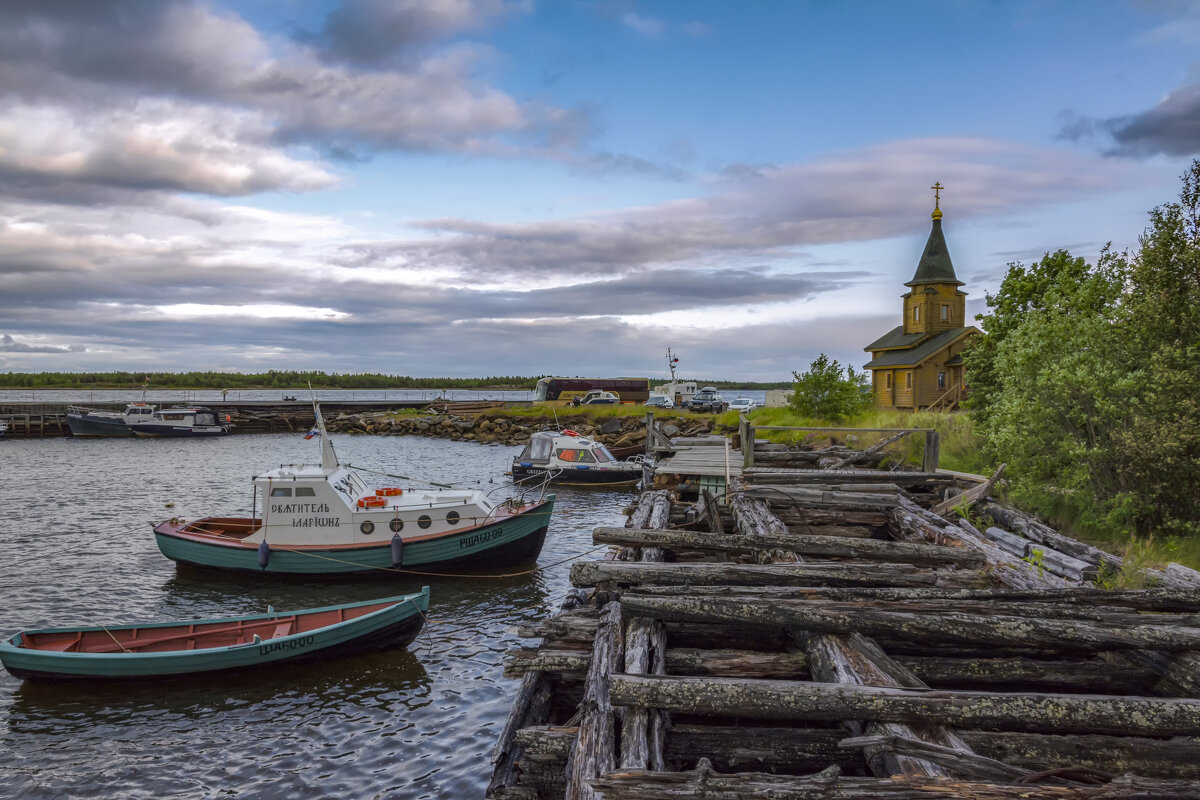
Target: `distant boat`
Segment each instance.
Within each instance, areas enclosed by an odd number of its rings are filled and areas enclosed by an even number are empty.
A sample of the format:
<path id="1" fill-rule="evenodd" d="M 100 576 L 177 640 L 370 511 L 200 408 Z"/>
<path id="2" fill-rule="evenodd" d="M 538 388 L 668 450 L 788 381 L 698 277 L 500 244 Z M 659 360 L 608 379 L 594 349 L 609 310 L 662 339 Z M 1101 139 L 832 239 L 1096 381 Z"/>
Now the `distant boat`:
<path id="1" fill-rule="evenodd" d="M 511 469 L 514 480 L 545 479 L 552 483 L 579 485 L 635 484 L 642 478 L 642 463 L 635 461 L 620 461 L 602 444 L 571 430 L 561 432 L 545 431 L 532 434 L 530 440 L 513 460 Z"/>
<path id="2" fill-rule="evenodd" d="M 377 600 L 300 610 L 216 619 L 23 631 L 0 643 L 0 661 L 13 676 L 26 679 L 112 679 L 194 675 L 318 658 L 330 658 L 362 651 L 407 646 L 421 630 L 428 607 L 429 589 L 425 587 L 418 593 Z"/>
<path id="3" fill-rule="evenodd" d="M 4 420 L 0 420 L 0 438 L 8 431 L 9 427 L 7 421 Z"/>
<path id="4" fill-rule="evenodd" d="M 133 432 L 129 427 L 132 422 L 151 419 L 156 407 L 142 402 L 128 403 L 124 411 L 100 410 L 68 405 L 67 414 L 67 423 L 72 435 L 82 437 L 115 437 L 132 436 Z"/>
<path id="5" fill-rule="evenodd" d="M 229 433 L 229 424 L 219 422 L 217 413 L 205 407 L 173 407 L 154 412 L 151 416 L 130 423 L 129 428 L 137 437 L 205 437 L 225 435 Z"/>
<path id="6" fill-rule="evenodd" d="M 322 464 L 287 464 L 252 478 L 261 505 L 252 517 L 208 517 L 189 522 L 178 518 L 159 523 L 153 530 L 161 553 L 175 561 L 198 566 L 247 571 L 293 574 L 343 574 L 382 571 L 418 572 L 461 566 L 498 566 L 535 561 L 542 548 L 555 501 L 553 494 L 529 503 L 518 495 L 499 500 L 483 489 L 374 487 L 369 472 L 340 464 L 325 429 L 319 407 L 314 403 L 316 425 L 308 436 L 321 436 Z"/>

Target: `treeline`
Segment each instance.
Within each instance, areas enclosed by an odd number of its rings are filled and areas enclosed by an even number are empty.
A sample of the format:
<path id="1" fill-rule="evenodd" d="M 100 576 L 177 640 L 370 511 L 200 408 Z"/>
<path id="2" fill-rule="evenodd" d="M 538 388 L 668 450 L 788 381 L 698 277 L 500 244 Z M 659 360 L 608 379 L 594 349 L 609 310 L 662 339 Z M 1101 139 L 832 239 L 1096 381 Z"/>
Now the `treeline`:
<path id="1" fill-rule="evenodd" d="M 152 388 L 201 389 L 302 389 L 311 384 L 314 388 L 333 389 L 500 389 L 533 390 L 539 377 L 507 376 L 494 376 L 482 378 L 414 377 L 377 374 L 331 374 L 320 371 L 297 371 L 271 370 L 264 373 L 193 372 L 177 373 L 154 372 L 14 373 L 0 374 L 0 388 L 116 388 L 139 387 L 147 383 Z"/>
<path id="2" fill-rule="evenodd" d="M 1115 253 L 1106 248 L 1094 265 L 1062 249 L 1029 266 L 1012 264 L 996 296 L 987 296 L 988 313 L 980 317 L 988 333 L 965 353 L 974 424 L 997 461 L 1007 462 L 1016 500 L 1054 517 L 1071 519 L 1097 533 L 1133 532 L 1162 537 L 1169 545 L 1173 537 L 1200 536 L 1200 295 L 1200 159 L 1184 174 L 1180 202 L 1155 207 L 1136 251 Z"/>
<path id="3" fill-rule="evenodd" d="M 271 370 L 265 373 L 191 372 L 179 373 L 122 371 L 74 373 L 53 372 L 0 374 L 0 388 L 117 388 L 140 387 L 148 382 L 151 387 L 181 389 L 303 389 L 311 383 L 314 388 L 339 389 L 490 389 L 533 390 L 540 376 L 492 376 L 480 378 L 420 377 L 384 375 L 375 373 L 361 374 L 326 373 L 322 371 L 295 371 Z M 721 389 L 766 389 L 790 387 L 790 383 L 762 383 L 731 381 L 697 381 L 701 385 L 711 385 Z M 651 385 L 659 383 L 658 379 L 650 378 Z"/>

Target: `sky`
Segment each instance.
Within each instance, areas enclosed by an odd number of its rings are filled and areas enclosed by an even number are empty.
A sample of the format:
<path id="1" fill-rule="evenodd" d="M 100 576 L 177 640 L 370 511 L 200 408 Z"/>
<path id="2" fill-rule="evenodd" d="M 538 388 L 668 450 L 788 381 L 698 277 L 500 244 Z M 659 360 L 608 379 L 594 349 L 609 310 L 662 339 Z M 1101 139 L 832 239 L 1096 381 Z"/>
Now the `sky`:
<path id="1" fill-rule="evenodd" d="M 0 371 L 316 370 L 456 377 L 523 375 L 664 376 L 666 347 L 674 349 L 684 378 L 787 381 L 821 353 L 858 368 L 870 358 L 861 348 L 900 323 L 902 284 L 911 278 L 929 232 L 934 182 L 940 182 L 944 233 L 972 315 L 982 312 L 1010 262 L 1029 263 L 1061 247 L 1093 261 L 1104 246 L 1135 249 L 1152 207 L 1178 199 L 1181 175 L 1200 152 L 1200 2 L 1164 0 L 846 0 L 623 2 L 616 0 L 359 0 L 353 1 L 5 0 L 0 15 Z"/>

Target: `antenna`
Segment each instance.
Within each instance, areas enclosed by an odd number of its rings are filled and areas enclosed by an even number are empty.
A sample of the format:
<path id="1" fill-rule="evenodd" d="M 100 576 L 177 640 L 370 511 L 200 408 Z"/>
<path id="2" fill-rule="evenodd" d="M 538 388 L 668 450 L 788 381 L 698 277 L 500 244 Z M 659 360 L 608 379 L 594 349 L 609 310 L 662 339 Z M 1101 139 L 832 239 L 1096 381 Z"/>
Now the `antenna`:
<path id="1" fill-rule="evenodd" d="M 678 359 L 671 350 L 670 346 L 668 346 L 666 355 L 667 363 L 670 372 L 672 384 L 676 381 L 676 364 L 678 363 Z"/>

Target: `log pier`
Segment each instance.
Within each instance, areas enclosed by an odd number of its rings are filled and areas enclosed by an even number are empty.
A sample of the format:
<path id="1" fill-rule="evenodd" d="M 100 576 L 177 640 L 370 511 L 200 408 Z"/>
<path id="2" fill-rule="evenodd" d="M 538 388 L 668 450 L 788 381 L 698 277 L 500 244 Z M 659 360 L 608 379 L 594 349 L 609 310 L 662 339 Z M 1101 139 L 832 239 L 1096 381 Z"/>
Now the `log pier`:
<path id="1" fill-rule="evenodd" d="M 975 504 L 997 530 L 981 530 L 931 510 L 956 492 L 946 474 L 864 470 L 880 453 L 795 455 L 772 449 L 761 465 L 731 477 L 723 497 L 657 479 L 636 505 L 625 528 L 595 528 L 594 542 L 611 546 L 604 558 L 572 565 L 573 604 L 518 633 L 539 642 L 509 652 L 504 673 L 522 685 L 497 751 L 510 757 L 497 760 L 487 797 L 529 800 L 549 798 L 864 798 L 1200 798 L 1200 575 L 1177 565 L 1148 576 L 1149 590 L 1106 590 L 1094 581 L 1121 561 L 975 492 L 953 504 Z M 827 469 L 795 468 L 825 462 Z"/>

